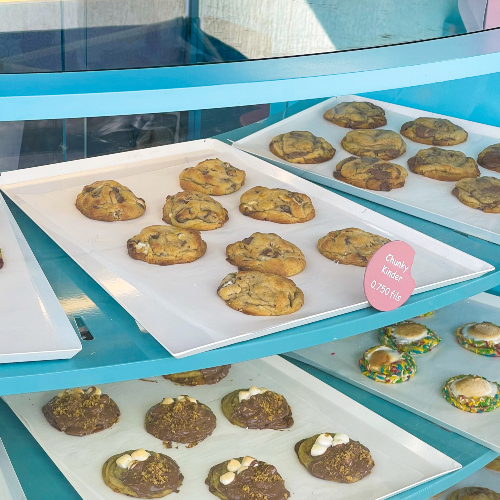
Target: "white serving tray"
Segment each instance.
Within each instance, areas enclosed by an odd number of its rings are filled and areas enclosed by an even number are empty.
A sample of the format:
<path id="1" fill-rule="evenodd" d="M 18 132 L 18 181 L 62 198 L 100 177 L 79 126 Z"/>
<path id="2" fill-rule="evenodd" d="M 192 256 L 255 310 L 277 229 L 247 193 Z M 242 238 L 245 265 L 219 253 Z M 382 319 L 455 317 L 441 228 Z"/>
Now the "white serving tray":
<path id="1" fill-rule="evenodd" d="M 404 187 L 387 192 L 358 188 L 334 179 L 333 172 L 340 161 L 352 155 L 344 150 L 341 145 L 341 140 L 351 129 L 340 127 L 329 122 L 323 118 L 324 112 L 339 103 L 346 101 L 367 101 L 379 105 L 386 111 L 387 125 L 381 128 L 392 130 L 399 133 L 402 124 L 421 116 L 448 118 L 454 123 L 463 127 L 469 134 L 468 139 L 465 143 L 445 148 L 461 151 L 476 160 L 479 153 L 489 145 L 500 142 L 500 128 L 357 96 L 342 96 L 329 99 L 233 143 L 235 147 L 271 161 L 304 178 L 326 185 L 424 219 L 500 244 L 500 215 L 486 213 L 466 206 L 451 194 L 456 182 L 447 182 L 430 179 L 409 171 L 406 161 L 420 150 L 431 146 L 413 142 L 409 139 L 403 137 L 407 145 L 407 153 L 391 161 L 408 169 L 408 176 Z M 274 136 L 294 130 L 306 130 L 326 139 L 337 151 L 332 160 L 316 165 L 297 165 L 278 158 L 269 151 L 269 144 Z M 500 178 L 500 174 L 480 167 L 481 176 L 490 176 Z"/>
<path id="2" fill-rule="evenodd" d="M 82 347 L 79 338 L 63 310 L 24 237 L 0 193 L 0 245 L 5 263 L 0 273 L 0 363 L 62 359 L 72 358 Z"/>
<path id="3" fill-rule="evenodd" d="M 500 297 L 485 293 L 476 296 L 436 311 L 434 315 L 414 320 L 431 328 L 442 338 L 442 342 L 429 353 L 414 356 L 417 366 L 417 373 L 413 378 L 403 384 L 385 384 L 374 381 L 364 376 L 359 368 L 358 361 L 365 350 L 380 343 L 377 330 L 321 345 L 289 353 L 291 357 L 307 363 L 408 410 L 439 425 L 500 453 L 500 408 L 488 413 L 474 414 L 462 411 L 454 407 L 444 399 L 441 391 L 444 384 L 450 377 L 462 374 L 482 375 L 492 381 L 500 382 L 500 358 L 487 357 L 473 353 L 461 347 L 456 340 L 455 335 L 456 328 L 468 322 L 490 321 L 500 325 Z"/>
<path id="4" fill-rule="evenodd" d="M 479 487 L 487 488 L 500 494 L 500 472 L 495 471 L 485 468 L 483 468 L 444 491 L 434 497 L 435 500 L 447 500 L 451 493 L 461 488 L 474 486 Z"/>
<path id="5" fill-rule="evenodd" d="M 139 380 L 100 386 L 104 393 L 109 394 L 121 409 L 120 422 L 110 429 L 97 434 L 81 438 L 68 436 L 53 429 L 44 419 L 40 408 L 58 392 L 37 393 L 3 397 L 4 399 L 79 493 L 86 500 L 115 500 L 117 495 L 105 486 L 101 478 L 102 464 L 112 455 L 130 449 L 143 448 L 168 454 L 177 461 L 185 479 L 176 500 L 210 500 L 214 498 L 204 483 L 210 467 L 230 458 L 248 455 L 275 465 L 295 500 L 309 500 L 313 498 L 334 498 L 338 500 L 372 500 L 385 498 L 460 468 L 460 464 L 290 363 L 277 356 L 233 365 L 227 378 L 214 386 L 180 387 L 160 377 L 153 383 Z M 339 484 L 313 478 L 299 462 L 294 451 L 295 442 L 320 432 L 343 432 L 369 448 L 376 465 L 369 476 L 354 484 Z M 211 408 L 217 419 L 217 427 L 212 435 L 194 448 L 188 449 L 182 445 L 166 450 L 160 441 L 143 430 L 146 411 L 165 397 L 175 397 L 180 394 L 187 394 L 200 400 Z M 283 431 L 242 429 L 229 423 L 221 410 L 220 401 L 228 392 L 251 385 L 269 388 L 284 395 L 291 406 L 295 423 L 290 429 Z"/>
<path id="6" fill-rule="evenodd" d="M 0 500 L 26 500 L 26 497 L 20 484 L 1 439 L 0 440 Z"/>
<path id="7" fill-rule="evenodd" d="M 416 251 L 413 275 L 418 293 L 477 277 L 494 268 L 490 265 L 274 166 L 216 140 L 210 139 L 106 156 L 37 169 L 31 173 L 22 171 L 7 173 L 1 186 L 13 200 L 175 357 L 182 357 L 368 307 L 363 290 L 364 268 L 334 264 L 317 252 L 317 240 L 332 230 L 347 227 L 357 227 L 397 240 L 407 241 Z M 219 157 L 246 171 L 246 185 L 238 192 L 217 199 L 229 210 L 229 220 L 221 229 L 201 232 L 209 247 L 204 257 L 190 264 L 161 267 L 130 259 L 125 242 L 146 226 L 163 223 L 161 217 L 166 196 L 181 191 L 178 177 L 183 168 L 212 157 Z M 297 313 L 279 317 L 263 317 L 247 316 L 228 307 L 216 293 L 219 283 L 229 273 L 237 270 L 224 259 L 226 246 L 255 232 L 275 232 L 299 246 L 306 256 L 306 270 L 292 278 L 305 293 L 305 304 Z M 309 194 L 316 208 L 316 216 L 312 221 L 298 225 L 285 225 L 251 219 L 238 211 L 240 194 L 257 185 L 285 188 Z M 86 183 L 110 177 L 131 188 L 139 196 L 146 199 L 147 213 L 138 219 L 111 224 L 85 218 L 74 206 L 76 197 Z M 53 177 L 65 167 L 67 174 Z M 47 176 L 29 181 L 31 175 Z"/>

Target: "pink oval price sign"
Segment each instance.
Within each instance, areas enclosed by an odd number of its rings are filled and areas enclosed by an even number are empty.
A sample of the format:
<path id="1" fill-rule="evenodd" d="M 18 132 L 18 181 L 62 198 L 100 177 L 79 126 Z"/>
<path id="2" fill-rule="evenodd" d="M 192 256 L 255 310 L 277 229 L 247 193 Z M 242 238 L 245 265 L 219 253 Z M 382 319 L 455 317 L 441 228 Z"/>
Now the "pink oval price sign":
<path id="1" fill-rule="evenodd" d="M 397 308 L 406 302 L 413 292 L 415 286 L 415 282 L 411 274 L 411 267 L 413 263 L 415 252 L 410 245 L 402 241 L 392 241 L 382 246 L 379 250 L 374 253 L 367 266 L 364 277 L 364 291 L 369 303 L 375 308 L 381 311 L 389 311 Z"/>

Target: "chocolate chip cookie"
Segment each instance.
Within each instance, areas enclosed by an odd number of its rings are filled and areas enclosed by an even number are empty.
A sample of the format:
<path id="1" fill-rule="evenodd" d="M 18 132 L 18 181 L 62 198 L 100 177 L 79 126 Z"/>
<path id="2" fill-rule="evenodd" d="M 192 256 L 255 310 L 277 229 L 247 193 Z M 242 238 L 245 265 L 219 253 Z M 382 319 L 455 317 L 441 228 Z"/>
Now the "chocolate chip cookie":
<path id="1" fill-rule="evenodd" d="M 240 271 L 236 273 L 229 273 L 223 280 L 218 288 L 217 293 L 226 303 L 230 307 L 245 314 L 257 316 L 277 316 L 290 314 L 299 310 L 304 303 L 304 294 L 291 279 L 271 274 L 255 271 Z"/>
<path id="2" fill-rule="evenodd" d="M 229 219 L 227 210 L 218 202 L 206 194 L 194 191 L 184 191 L 172 196 L 167 196 L 163 211 L 163 220 L 167 223 L 177 227 L 199 230 L 213 230 L 223 226 L 225 222 Z"/>
<path id="3" fill-rule="evenodd" d="M 402 125 L 400 132 L 403 136 L 408 138 L 413 141 L 419 143 L 436 146 L 453 146 L 465 142 L 468 136 L 467 132 L 461 127 L 454 124 L 450 121 L 446 119 L 442 119 L 427 117 L 421 117 L 408 122 Z"/>
<path id="4" fill-rule="evenodd" d="M 216 384 L 222 380 L 228 375 L 231 364 L 225 365 L 179 373 L 166 375 L 162 376 L 166 379 L 170 380 L 176 384 L 187 386 L 210 385 Z"/>
<path id="5" fill-rule="evenodd" d="M 246 175 L 245 171 L 237 168 L 228 163 L 217 158 L 204 160 L 194 167 L 187 168 L 182 171 L 180 175 L 180 184 L 182 189 L 201 192 L 209 195 L 213 195 L 217 196 L 230 194 L 240 189 L 245 181 Z"/>
<path id="6" fill-rule="evenodd" d="M 455 183 L 455 187 L 451 193 L 458 198 L 462 203 L 472 208 L 479 209 L 486 213 L 500 213 L 500 179 L 492 177 L 481 177 L 477 178 L 472 178 L 462 179 Z"/>
<path id="7" fill-rule="evenodd" d="M 361 267 L 366 267 L 373 254 L 386 243 L 390 242 L 389 239 L 355 228 L 347 228 L 330 232 L 325 236 L 319 239 L 318 244 L 318 249 L 320 253 L 329 259 L 341 264 L 354 265 Z"/>
<path id="8" fill-rule="evenodd" d="M 348 152 L 356 156 L 376 158 L 383 160 L 390 160 L 401 156 L 406 150 L 406 144 L 398 133 L 389 130 L 377 129 L 379 130 L 355 130 L 348 132 L 341 142 L 342 147 Z"/>
<path id="9" fill-rule="evenodd" d="M 193 262 L 201 257 L 205 254 L 207 246 L 201 237 L 199 231 L 174 227 L 156 225 L 146 227 L 137 235 L 129 239 L 127 243 L 128 254 L 134 259 L 143 261 L 149 264 L 163 265 L 169 265 Z"/>
<path id="10" fill-rule="evenodd" d="M 500 144 L 494 144 L 484 149 L 478 156 L 477 163 L 481 166 L 485 168 L 493 171 L 500 172 Z"/>
<path id="11" fill-rule="evenodd" d="M 271 189 L 261 186 L 257 186 L 247 191 L 241 196 L 239 209 L 241 213 L 254 219 L 274 222 L 284 224 L 301 223 L 306 222 L 314 218 L 315 212 L 311 199 L 307 195 L 300 193 L 292 192 L 285 189 Z"/>
<path id="12" fill-rule="evenodd" d="M 104 181 L 97 181 L 84 187 L 81 193 L 77 196 L 76 207 L 82 214 L 91 219 L 109 222 L 130 220 L 140 217 L 146 211 L 146 204 L 144 200 L 135 196 L 133 192 L 128 188 L 115 181 L 109 180 Z"/>
<path id="13" fill-rule="evenodd" d="M 385 115 L 385 111 L 380 107 L 370 102 L 344 102 L 340 103 L 326 111 L 323 118 L 337 125 L 345 128 L 360 129 L 372 129 L 384 126 L 388 123 Z"/>
<path id="14" fill-rule="evenodd" d="M 403 187 L 408 174 L 406 170 L 400 165 L 375 158 L 351 156 L 343 160 L 337 165 L 333 175 L 335 179 L 361 188 L 382 191 L 389 191 L 392 189 Z"/>
<path id="15" fill-rule="evenodd" d="M 413 173 L 419 174 L 432 179 L 443 181 L 457 181 L 464 178 L 472 178 L 480 176 L 480 172 L 473 158 L 467 157 L 463 152 L 442 149 L 437 147 L 430 148 L 421 150 L 414 156 L 408 159 L 408 166 Z"/>
<path id="16" fill-rule="evenodd" d="M 304 269 L 306 265 L 305 257 L 298 247 L 273 233 L 264 234 L 264 233 L 257 232 L 248 237 L 235 243 L 229 245 L 226 250 L 227 261 L 233 265 L 238 266 L 238 269 L 246 271 L 253 270 L 260 271 L 287 277 L 300 273 Z"/>
<path id="17" fill-rule="evenodd" d="M 308 164 L 315 164 L 322 163 L 331 159 L 336 152 L 332 145 L 322 138 L 314 136 L 312 133 L 305 131 L 292 131 L 292 132 L 281 134 L 273 138 L 269 146 L 270 151 L 275 155 L 291 163 Z"/>

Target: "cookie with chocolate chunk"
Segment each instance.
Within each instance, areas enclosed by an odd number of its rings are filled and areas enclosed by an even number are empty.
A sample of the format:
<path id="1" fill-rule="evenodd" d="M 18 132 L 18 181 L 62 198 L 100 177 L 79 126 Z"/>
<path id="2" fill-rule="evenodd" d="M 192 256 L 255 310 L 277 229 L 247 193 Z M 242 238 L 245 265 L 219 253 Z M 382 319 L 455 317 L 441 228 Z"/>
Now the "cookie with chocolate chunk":
<path id="1" fill-rule="evenodd" d="M 342 147 L 348 152 L 356 156 L 376 158 L 383 160 L 390 160 L 401 156 L 406 150 L 406 144 L 399 134 L 390 130 L 378 129 L 376 130 L 355 130 L 348 132 L 341 142 Z"/>
<path id="2" fill-rule="evenodd" d="M 228 375 L 231 364 L 208 368 L 207 368 L 174 374 L 164 375 L 163 378 L 170 380 L 176 384 L 187 386 L 210 385 L 218 383 Z"/>
<path id="3" fill-rule="evenodd" d="M 442 119 L 429 117 L 421 117 L 414 120 L 404 123 L 401 128 L 400 133 L 411 140 L 418 143 L 436 146 L 453 146 L 465 142 L 468 136 L 467 132 L 461 127 L 446 119 Z"/>
<path id="4" fill-rule="evenodd" d="M 384 126 L 388 123 L 385 115 L 385 111 L 380 107 L 370 102 L 362 102 L 354 101 L 352 102 L 344 102 L 340 103 L 326 111 L 324 115 L 325 119 L 337 125 L 345 128 L 360 129 L 372 129 Z"/>
<path id="5" fill-rule="evenodd" d="M 311 133 L 306 131 L 292 131 L 292 132 L 281 134 L 273 138 L 269 146 L 270 151 L 275 155 L 291 163 L 306 164 L 316 164 L 325 162 L 333 158 L 335 151 L 331 144 L 321 137 L 317 137 Z"/>
<path id="6" fill-rule="evenodd" d="M 477 163 L 481 166 L 485 168 L 493 171 L 500 172 L 500 144 L 493 144 L 484 149 L 478 156 Z"/>
<path id="7" fill-rule="evenodd" d="M 458 198 L 460 202 L 472 208 L 479 209 L 486 213 L 500 213 L 500 179 L 493 177 L 488 177 L 483 177 L 462 179 L 455 183 L 455 187 L 451 193 Z"/>

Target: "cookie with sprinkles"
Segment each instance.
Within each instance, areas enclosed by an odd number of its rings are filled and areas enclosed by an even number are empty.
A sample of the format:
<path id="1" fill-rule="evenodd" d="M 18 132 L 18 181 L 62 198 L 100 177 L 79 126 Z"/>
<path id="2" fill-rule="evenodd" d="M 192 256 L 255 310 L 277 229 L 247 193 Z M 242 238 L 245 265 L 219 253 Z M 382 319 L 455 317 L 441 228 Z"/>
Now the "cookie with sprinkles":
<path id="1" fill-rule="evenodd" d="M 463 347 L 468 350 L 481 355 L 492 357 L 500 357 L 500 327 L 490 322 L 474 323 L 468 323 L 457 328 L 455 332 L 458 343 Z"/>
<path id="2" fill-rule="evenodd" d="M 443 396 L 448 402 L 460 410 L 472 413 L 480 413 L 492 411 L 500 406 L 500 387 L 498 383 L 490 381 L 483 377 L 475 375 L 459 375 L 450 378 L 445 384 L 443 388 Z"/>
<path id="3" fill-rule="evenodd" d="M 379 332 L 379 339 L 382 344 L 402 352 L 413 354 L 423 354 L 429 352 L 443 340 L 432 330 L 422 324 L 409 320 L 384 327 Z"/>
<path id="4" fill-rule="evenodd" d="M 415 361 L 410 354 L 404 352 L 400 352 L 390 347 L 383 345 L 379 345 L 366 350 L 359 361 L 359 365 L 363 375 L 377 382 L 392 384 L 405 382 L 415 375 L 417 368 Z"/>

